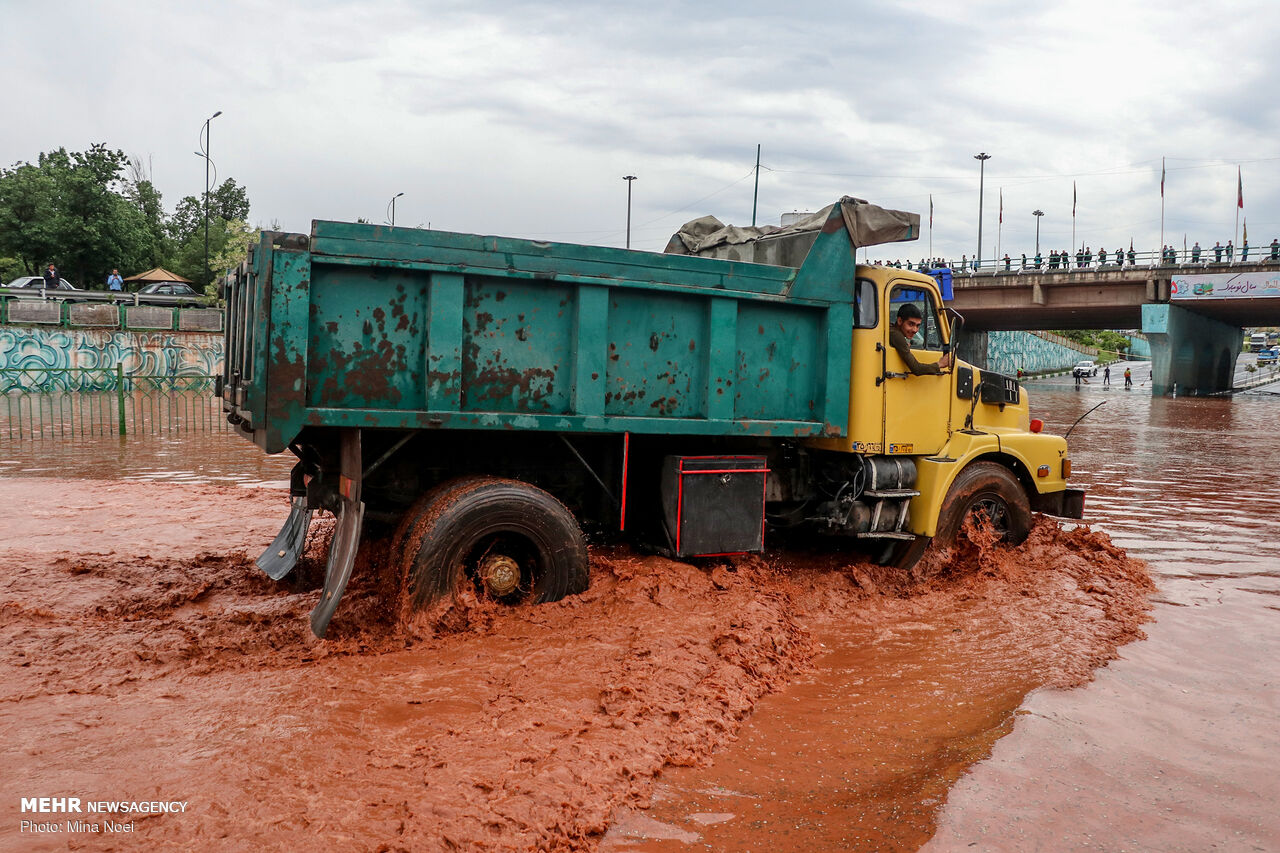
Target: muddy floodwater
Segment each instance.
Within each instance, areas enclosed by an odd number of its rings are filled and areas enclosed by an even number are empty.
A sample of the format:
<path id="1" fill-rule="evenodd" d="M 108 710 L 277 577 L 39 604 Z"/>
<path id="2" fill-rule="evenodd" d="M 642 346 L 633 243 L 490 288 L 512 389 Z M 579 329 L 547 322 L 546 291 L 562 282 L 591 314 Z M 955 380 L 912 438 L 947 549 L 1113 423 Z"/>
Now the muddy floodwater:
<path id="1" fill-rule="evenodd" d="M 690 565 L 613 548 L 593 548 L 591 590 L 556 604 L 509 610 L 464 597 L 423 614 L 405 614 L 379 541 L 363 548 L 352 585 L 325 642 L 311 637 L 305 620 L 317 593 L 308 583 L 271 584 L 250 565 L 285 517 L 288 464 L 233 436 L 105 438 L 7 444 L 0 466 L 0 734 L 0 849 L 707 850 L 1276 850 L 1280 747 L 1280 444 L 1280 398 L 1264 392 L 1222 399 L 1155 399 L 1138 392 L 1032 386 L 1033 411 L 1056 433 L 1105 400 L 1071 435 L 1076 480 L 1089 490 L 1084 526 L 1039 521 L 1025 546 L 1003 550 L 977 533 L 907 576 L 824 552 L 771 554 L 727 564 Z M 147 809 L 119 814 L 23 812 L 24 797 L 70 797 Z"/>

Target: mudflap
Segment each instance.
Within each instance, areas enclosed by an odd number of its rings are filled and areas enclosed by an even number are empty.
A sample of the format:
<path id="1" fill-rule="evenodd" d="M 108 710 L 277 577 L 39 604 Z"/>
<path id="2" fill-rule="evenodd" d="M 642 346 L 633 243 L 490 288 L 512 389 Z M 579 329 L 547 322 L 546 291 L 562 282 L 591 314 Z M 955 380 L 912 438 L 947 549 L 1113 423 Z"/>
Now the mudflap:
<path id="1" fill-rule="evenodd" d="M 331 543 L 325 573 L 325 580 L 320 599 L 311 615 L 311 628 L 316 637 L 323 638 L 351 575 L 361 535 L 365 506 L 361 499 L 362 463 L 360 429 L 343 429 L 341 438 L 339 492 L 340 503 L 336 512 L 337 522 Z"/>
<path id="2" fill-rule="evenodd" d="M 303 495 L 293 497 L 291 501 L 291 510 L 281 529 L 271 544 L 256 560 L 256 565 L 270 578 L 277 581 L 285 577 L 296 565 L 305 546 L 307 534 L 313 513 L 307 507 L 307 498 Z"/>

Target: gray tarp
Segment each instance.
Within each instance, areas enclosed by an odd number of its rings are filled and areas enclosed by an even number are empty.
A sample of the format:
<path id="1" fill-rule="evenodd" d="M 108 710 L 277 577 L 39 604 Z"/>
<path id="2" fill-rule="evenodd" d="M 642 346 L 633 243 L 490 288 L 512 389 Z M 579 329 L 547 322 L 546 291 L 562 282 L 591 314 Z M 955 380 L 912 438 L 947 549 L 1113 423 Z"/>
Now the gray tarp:
<path id="1" fill-rule="evenodd" d="M 834 204 L 786 227 L 774 226 L 744 227 L 725 225 L 712 215 L 687 222 L 670 240 L 664 252 L 678 254 L 691 254 L 798 267 L 812 243 L 831 215 Z M 854 248 L 917 239 L 920 235 L 920 215 L 908 212 L 886 209 L 846 195 L 838 202 L 847 232 Z"/>

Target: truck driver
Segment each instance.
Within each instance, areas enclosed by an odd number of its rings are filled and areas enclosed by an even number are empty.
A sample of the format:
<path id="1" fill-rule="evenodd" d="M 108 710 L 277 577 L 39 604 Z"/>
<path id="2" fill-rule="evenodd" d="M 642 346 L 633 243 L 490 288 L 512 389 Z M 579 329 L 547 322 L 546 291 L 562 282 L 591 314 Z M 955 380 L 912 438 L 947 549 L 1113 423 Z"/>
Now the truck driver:
<path id="1" fill-rule="evenodd" d="M 890 332 L 890 344 L 899 354 L 913 375 L 937 375 L 951 365 L 951 353 L 945 353 L 937 363 L 920 363 L 912 353 L 910 341 L 918 332 L 923 320 L 923 314 L 914 303 L 905 303 L 899 308 L 894 325 Z"/>

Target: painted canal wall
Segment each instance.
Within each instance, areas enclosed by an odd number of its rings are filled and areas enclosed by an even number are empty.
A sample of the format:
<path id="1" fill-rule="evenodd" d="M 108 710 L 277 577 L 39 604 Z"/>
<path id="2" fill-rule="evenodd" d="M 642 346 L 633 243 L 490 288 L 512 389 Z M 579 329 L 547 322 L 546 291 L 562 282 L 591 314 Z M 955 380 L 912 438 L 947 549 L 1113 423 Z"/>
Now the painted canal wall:
<path id="1" fill-rule="evenodd" d="M 50 370 L 83 369 L 113 371 L 119 366 L 126 374 L 155 376 L 212 375 L 221 372 L 224 352 L 223 336 L 219 333 L 54 328 L 0 326 L 0 369 L 46 369 Z"/>

